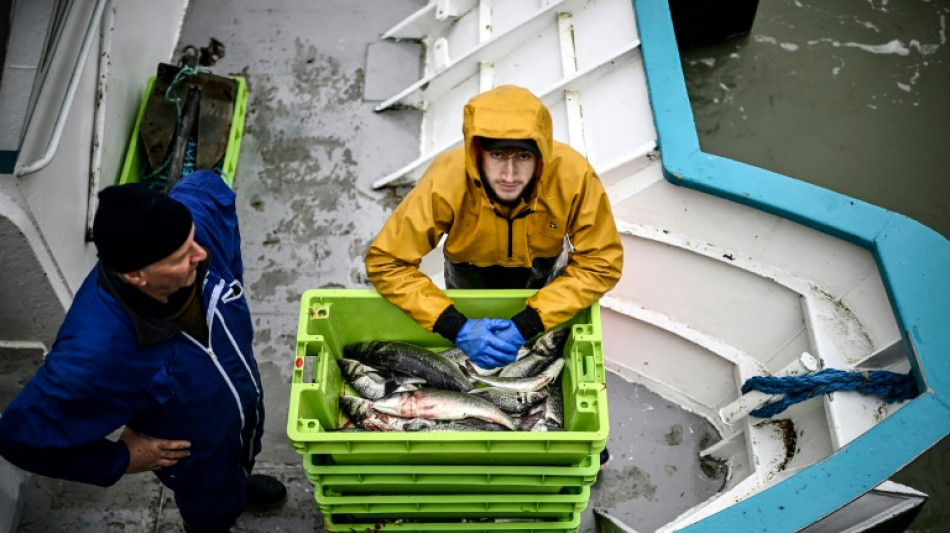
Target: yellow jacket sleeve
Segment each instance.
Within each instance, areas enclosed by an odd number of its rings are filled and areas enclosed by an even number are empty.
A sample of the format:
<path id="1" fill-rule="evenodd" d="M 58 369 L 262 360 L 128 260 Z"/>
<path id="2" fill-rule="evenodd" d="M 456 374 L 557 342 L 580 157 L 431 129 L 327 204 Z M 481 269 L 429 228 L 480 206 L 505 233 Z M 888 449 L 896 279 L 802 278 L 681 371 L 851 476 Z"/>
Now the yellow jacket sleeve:
<path id="1" fill-rule="evenodd" d="M 621 275 L 623 260 L 623 251 L 608 197 L 599 179 L 589 167 L 583 174 L 583 184 L 577 197 L 578 204 L 568 223 L 568 235 L 573 249 L 569 254 L 569 261 L 563 273 L 529 299 L 525 304 L 536 310 L 546 330 L 559 325 L 596 301 L 605 293 L 615 286 Z"/>
<path id="2" fill-rule="evenodd" d="M 394 211 L 369 248 L 365 258 L 367 275 L 381 295 L 405 312 L 425 329 L 432 331 L 436 320 L 452 302 L 419 268 L 422 257 L 434 249 L 453 222 L 454 217 L 453 208 L 434 186 L 433 175 L 447 171 L 446 167 L 452 167 L 451 160 L 461 158 L 460 152 L 438 155 L 424 175 Z"/>

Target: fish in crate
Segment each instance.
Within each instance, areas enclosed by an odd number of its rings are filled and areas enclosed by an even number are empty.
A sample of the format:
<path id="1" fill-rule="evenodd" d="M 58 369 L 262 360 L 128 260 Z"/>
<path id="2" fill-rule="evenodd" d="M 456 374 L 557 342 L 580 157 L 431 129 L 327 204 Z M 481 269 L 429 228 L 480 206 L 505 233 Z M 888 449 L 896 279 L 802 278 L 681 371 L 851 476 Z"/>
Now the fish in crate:
<path id="1" fill-rule="evenodd" d="M 343 429 L 357 428 L 369 431 L 495 431 L 499 430 L 552 431 L 563 429 L 563 393 L 558 379 L 564 367 L 563 350 L 570 332 L 569 328 L 558 328 L 550 331 L 520 349 L 515 361 L 499 369 L 486 370 L 474 365 L 463 351 L 457 348 L 436 352 L 410 343 L 382 340 L 352 343 L 345 346 L 338 364 L 343 375 L 358 396 L 345 394 L 340 397 L 340 408 L 353 425 Z"/>

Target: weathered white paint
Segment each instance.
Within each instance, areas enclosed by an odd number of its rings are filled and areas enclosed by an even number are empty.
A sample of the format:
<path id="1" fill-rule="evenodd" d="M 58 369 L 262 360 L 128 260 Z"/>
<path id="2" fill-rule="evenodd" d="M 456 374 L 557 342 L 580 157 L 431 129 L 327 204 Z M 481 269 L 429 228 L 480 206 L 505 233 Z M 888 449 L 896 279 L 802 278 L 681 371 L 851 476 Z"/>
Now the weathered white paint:
<path id="1" fill-rule="evenodd" d="M 88 16 L 88 22 L 80 40 L 79 50 L 72 68 L 68 69 L 70 73 L 63 98 L 53 121 L 53 127 L 48 140 L 42 153 L 36 160 L 18 161 L 14 175 L 20 177 L 40 171 L 51 161 L 55 154 L 61 141 L 66 119 L 71 109 L 83 71 L 84 66 L 89 56 L 90 51 L 106 5 L 106 0 L 97 0 Z M 40 97 L 45 102 L 45 98 L 42 92 Z M 49 86 L 42 84 L 44 89 Z"/>
<path id="2" fill-rule="evenodd" d="M 103 143 L 107 108 L 112 49 L 114 41 L 116 15 L 116 0 L 108 0 L 100 26 L 99 64 L 97 71 L 98 77 L 92 138 L 92 156 L 87 197 L 86 222 L 86 228 L 85 232 L 87 241 L 91 240 L 95 214 L 98 207 L 98 192 L 101 188 Z"/>
<path id="3" fill-rule="evenodd" d="M 12 305 L 0 312 L 0 339 L 28 340 L 37 339 L 49 342 L 76 289 L 96 260 L 95 247 L 85 240 L 90 175 L 93 171 L 93 128 L 99 69 L 100 34 L 97 20 L 90 47 L 93 51 L 86 59 L 76 85 L 75 103 L 64 121 L 62 139 L 49 164 L 37 172 L 18 178 L 3 175 L 4 187 L 0 187 L 0 216 L 14 231 L 0 231 L 3 271 L 16 274 L 0 276 L 0 294 L 18 294 L 18 299 L 31 305 Z M 102 128 L 100 187 L 112 184 L 117 177 L 147 78 L 154 75 L 158 62 L 171 62 L 188 1 L 151 2 L 146 0 L 124 0 L 116 4 L 111 67 L 106 84 L 108 95 Z M 38 95 L 20 150 L 19 162 L 32 162 L 41 158 L 51 137 L 95 3 L 74 1 L 63 23 L 61 38 L 49 61 L 47 72 L 35 89 Z M 17 37 L 25 39 L 31 47 L 43 41 L 26 38 L 45 35 L 49 20 L 27 17 L 13 21 Z M 11 50 L 25 44 L 11 41 Z M 39 277 L 24 282 L 31 272 Z M 35 25 L 32 31 L 22 25 Z"/>
<path id="4" fill-rule="evenodd" d="M 34 0 L 29 2 L 17 2 L 12 5 L 11 21 L 16 20 L 16 25 L 11 23 L 0 90 L 0 115 L 3 119 L 3 125 L 0 129 L 0 150 L 9 151 L 18 150 L 30 100 L 31 92 L 43 55 L 43 43 L 53 11 L 54 0 Z"/>
<path id="5" fill-rule="evenodd" d="M 76 200 L 86 197 L 91 161 L 91 129 L 95 107 L 91 104 L 95 98 L 98 59 L 95 55 L 87 60 L 76 100 L 88 104 L 75 106 L 69 116 L 64 134 L 70 142 L 61 146 L 50 165 L 41 172 L 20 179 L 19 183 L 56 262 L 60 264 L 68 285 L 75 290 L 95 260 L 95 248 L 84 241 L 85 204 Z M 157 3 L 140 0 L 118 2 L 111 74 L 108 84 L 109 104 L 102 147 L 103 169 L 103 184 L 112 184 L 117 176 L 146 81 L 154 74 L 158 63 L 171 61 L 187 0 Z M 70 66 L 76 52 L 75 40 L 82 37 L 76 28 L 68 28 L 63 37 L 63 45 L 53 58 L 46 84 L 57 90 L 44 91 L 54 103 L 58 101 L 71 72 Z M 35 143 L 47 139 L 48 122 L 55 119 L 48 111 L 48 101 L 38 101 L 20 158 L 35 154 Z M 65 19 L 67 27 L 89 18 L 78 13 Z M 88 8 L 88 3 L 76 2 L 73 9 Z"/>

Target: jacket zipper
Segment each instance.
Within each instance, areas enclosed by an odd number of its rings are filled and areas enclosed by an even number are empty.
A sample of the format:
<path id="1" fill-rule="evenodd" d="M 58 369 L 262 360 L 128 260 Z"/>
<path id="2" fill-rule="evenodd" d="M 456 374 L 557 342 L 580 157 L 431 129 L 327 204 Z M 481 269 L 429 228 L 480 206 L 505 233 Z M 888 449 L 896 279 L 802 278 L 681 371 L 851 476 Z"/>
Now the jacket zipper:
<path id="1" fill-rule="evenodd" d="M 224 287 L 224 280 L 220 280 L 213 290 L 208 305 L 207 318 L 208 332 L 207 347 L 186 332 L 181 333 L 208 354 L 216 368 L 231 392 L 239 412 L 242 429 L 245 424 L 245 415 L 240 397 L 233 383 L 225 370 L 219 361 L 217 356 L 214 351 L 212 341 L 213 337 L 214 317 L 217 312 L 220 321 L 232 343 L 234 343 L 233 339 L 217 309 L 217 305 Z M 252 378 L 259 397 L 260 391 L 258 384 Z M 240 358 L 244 359 L 242 353 Z"/>
<path id="2" fill-rule="evenodd" d="M 182 332 L 183 335 L 190 340 L 208 354 L 217 370 L 228 387 L 231 392 L 239 412 L 242 429 L 245 423 L 245 416 L 239 395 L 230 378 L 222 366 L 209 342 L 209 346 L 204 346 L 190 335 L 188 333 Z"/>
<path id="3" fill-rule="evenodd" d="M 511 218 L 506 218 L 496 209 L 494 211 L 497 217 L 505 218 L 508 225 L 507 256 L 509 260 L 513 257 L 513 225 L 514 221 L 528 216 L 533 211 L 529 208 L 520 212 Z"/>
<path id="4" fill-rule="evenodd" d="M 247 359 L 241 350 L 237 342 L 231 333 L 224 318 L 219 310 L 215 306 L 214 313 L 218 318 L 224 331 L 243 364 L 250 379 L 255 388 L 257 399 L 256 406 L 260 405 L 261 394 L 261 389 L 260 385 L 254 376 Z M 248 461 L 252 460 L 254 456 L 254 451 L 253 446 L 247 446 Z M 248 441 L 249 444 L 254 442 L 258 436 L 256 426 Z M 255 409 L 255 420 L 258 421 L 262 419 L 262 414 L 259 410 Z"/>
<path id="5" fill-rule="evenodd" d="M 220 280 L 213 290 L 211 299 L 209 303 L 207 320 L 208 324 L 208 352 L 231 391 L 239 410 L 242 428 L 246 425 L 245 415 L 240 398 L 231 380 L 218 361 L 212 349 L 212 331 L 216 316 L 224 332 L 242 363 L 255 389 L 257 400 L 254 406 L 259 406 L 262 393 L 260 384 L 252 372 L 247 358 L 229 329 L 226 321 L 218 308 L 219 301 L 229 302 L 237 298 L 240 294 L 234 295 L 236 283 L 239 290 L 243 293 L 243 287 L 235 281 L 230 284 L 228 293 L 223 295 L 225 287 L 224 280 Z M 257 438 L 257 428 L 255 427 L 248 439 L 247 454 L 247 461 L 253 460 L 254 454 L 254 448 L 252 444 Z M 261 421 L 262 413 L 255 407 L 254 412 L 254 421 Z"/>

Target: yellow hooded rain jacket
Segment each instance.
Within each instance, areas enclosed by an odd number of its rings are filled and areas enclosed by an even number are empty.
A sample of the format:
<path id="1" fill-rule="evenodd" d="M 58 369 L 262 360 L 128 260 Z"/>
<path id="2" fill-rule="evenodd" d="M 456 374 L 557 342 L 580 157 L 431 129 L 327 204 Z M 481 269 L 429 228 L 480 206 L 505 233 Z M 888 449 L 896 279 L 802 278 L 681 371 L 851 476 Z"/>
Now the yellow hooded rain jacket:
<path id="1" fill-rule="evenodd" d="M 564 272 L 533 295 L 525 304 L 536 312 L 546 330 L 559 325 L 600 298 L 619 281 L 623 261 L 622 248 L 606 192 L 589 162 L 570 146 L 553 140 L 552 116 L 540 100 L 527 90 L 509 84 L 473 97 L 464 108 L 463 124 L 464 146 L 437 155 L 421 179 L 397 207 L 368 250 L 365 261 L 368 276 L 380 293 L 429 331 L 453 303 L 419 268 L 421 258 L 436 247 L 445 235 L 444 254 L 447 262 L 485 267 L 498 266 L 529 270 L 539 259 L 552 260 L 562 252 L 566 235 L 572 245 Z M 479 138 L 533 139 L 541 152 L 534 184 L 526 189 L 528 197 L 516 206 L 502 206 L 492 200 L 481 177 Z"/>

